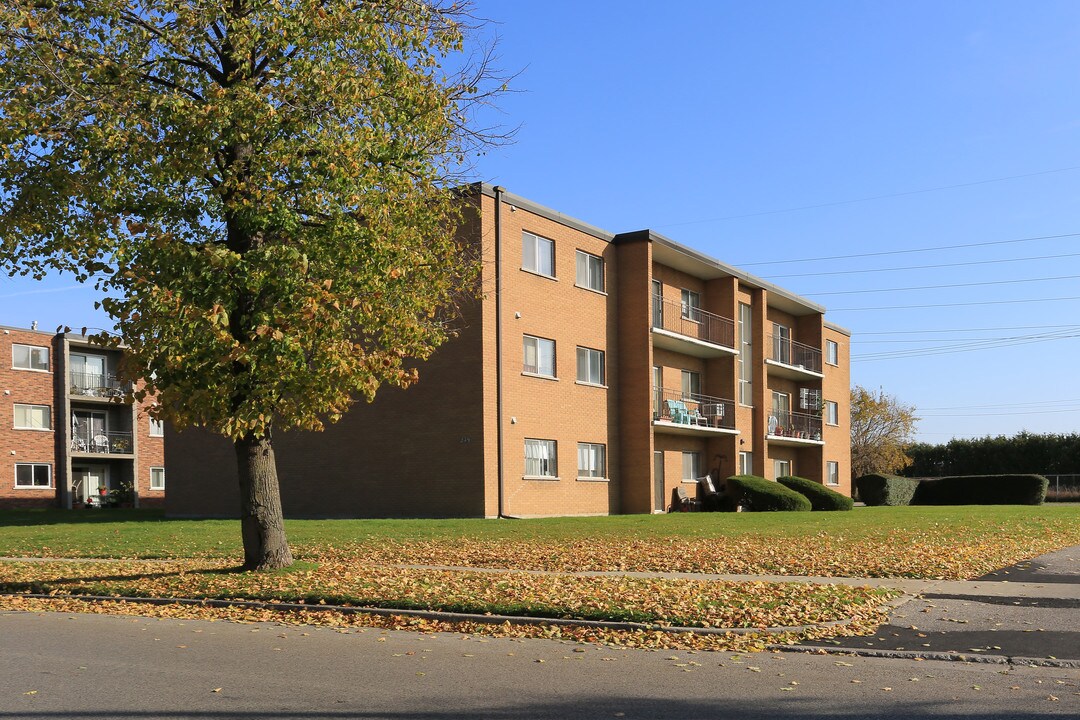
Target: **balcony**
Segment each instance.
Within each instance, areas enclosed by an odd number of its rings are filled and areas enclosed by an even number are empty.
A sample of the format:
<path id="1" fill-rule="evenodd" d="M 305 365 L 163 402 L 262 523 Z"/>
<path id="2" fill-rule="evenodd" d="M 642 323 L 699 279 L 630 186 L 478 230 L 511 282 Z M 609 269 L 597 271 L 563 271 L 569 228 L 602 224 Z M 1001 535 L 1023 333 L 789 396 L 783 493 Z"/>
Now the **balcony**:
<path id="1" fill-rule="evenodd" d="M 128 431 L 100 431 L 94 432 L 91 428 L 76 427 L 71 440 L 71 452 L 76 453 L 124 455 L 130 455 L 134 453 L 132 433 Z"/>
<path id="2" fill-rule="evenodd" d="M 701 358 L 710 358 L 737 354 L 735 347 L 735 326 L 733 320 L 693 307 L 685 306 L 680 302 L 653 295 L 652 304 L 652 330 L 654 346 Z"/>
<path id="3" fill-rule="evenodd" d="M 653 427 L 658 432 L 677 434 L 705 436 L 719 434 L 737 434 L 735 427 L 735 406 L 733 401 L 697 394 L 687 394 L 677 390 L 653 387 Z"/>
<path id="4" fill-rule="evenodd" d="M 768 419 L 767 439 L 770 444 L 785 445 L 823 445 L 822 436 L 822 417 L 816 414 L 784 411 L 774 409 Z"/>
<path id="5" fill-rule="evenodd" d="M 109 399 L 115 397 L 122 397 L 131 391 L 131 386 L 129 382 L 119 380 L 114 374 L 70 372 L 69 393 L 72 396 Z"/>
<path id="6" fill-rule="evenodd" d="M 765 359 L 769 374 L 794 380 L 819 379 L 823 377 L 822 370 L 822 354 L 821 350 L 812 346 L 797 342 L 787 337 L 775 335 L 769 335 L 771 347 L 771 356 Z"/>

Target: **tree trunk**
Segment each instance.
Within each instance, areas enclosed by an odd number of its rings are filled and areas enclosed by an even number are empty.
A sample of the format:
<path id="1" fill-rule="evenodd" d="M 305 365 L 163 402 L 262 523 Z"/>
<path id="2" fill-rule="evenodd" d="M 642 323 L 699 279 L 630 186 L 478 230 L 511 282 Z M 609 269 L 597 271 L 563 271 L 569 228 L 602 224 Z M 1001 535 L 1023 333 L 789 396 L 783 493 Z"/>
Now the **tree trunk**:
<path id="1" fill-rule="evenodd" d="M 241 527 L 245 558 L 244 569 L 261 570 L 283 568 L 292 564 L 293 559 L 286 537 L 280 499 L 280 492 L 272 443 L 269 436 L 259 438 L 248 435 L 234 443 L 237 460 L 241 503 Z"/>

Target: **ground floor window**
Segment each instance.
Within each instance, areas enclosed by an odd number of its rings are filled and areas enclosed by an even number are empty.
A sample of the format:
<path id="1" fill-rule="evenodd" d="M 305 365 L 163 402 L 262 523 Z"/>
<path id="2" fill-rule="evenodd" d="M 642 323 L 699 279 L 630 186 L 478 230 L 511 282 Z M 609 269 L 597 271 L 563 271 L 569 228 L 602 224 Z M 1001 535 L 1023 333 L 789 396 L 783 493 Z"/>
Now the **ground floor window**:
<path id="1" fill-rule="evenodd" d="M 774 478 L 778 478 L 792 475 L 791 461 L 787 460 L 778 460 L 774 460 Z"/>
<path id="2" fill-rule="evenodd" d="M 51 471 L 51 466 L 47 464 L 17 463 L 15 466 L 15 487 L 20 488 L 47 488 L 52 486 Z"/>
<path id="3" fill-rule="evenodd" d="M 702 469 L 703 467 L 701 452 L 682 452 L 682 481 L 694 481 L 703 475 Z"/>
<path id="4" fill-rule="evenodd" d="M 150 490 L 165 490 L 165 469 L 162 467 L 150 467 Z"/>
<path id="5" fill-rule="evenodd" d="M 606 478 L 606 448 L 604 444 L 590 443 L 578 443 L 578 477 L 589 478 Z"/>
<path id="6" fill-rule="evenodd" d="M 744 475 L 752 475 L 753 471 L 752 452 L 746 451 L 739 451 L 739 474 Z"/>
<path id="7" fill-rule="evenodd" d="M 552 440 L 532 439 L 525 439 L 525 475 L 531 477 L 557 478 L 557 450 L 556 441 Z"/>
<path id="8" fill-rule="evenodd" d="M 838 462 L 834 461 L 826 461 L 826 485 L 839 485 L 839 475 Z"/>

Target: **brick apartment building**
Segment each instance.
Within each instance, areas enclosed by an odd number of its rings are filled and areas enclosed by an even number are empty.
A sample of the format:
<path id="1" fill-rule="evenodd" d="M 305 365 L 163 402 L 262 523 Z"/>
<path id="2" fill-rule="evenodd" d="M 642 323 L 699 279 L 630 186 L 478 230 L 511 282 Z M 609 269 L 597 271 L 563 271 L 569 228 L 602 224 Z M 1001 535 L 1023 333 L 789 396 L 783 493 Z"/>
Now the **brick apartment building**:
<path id="1" fill-rule="evenodd" d="M 372 404 L 361 403 L 323 433 L 280 433 L 274 439 L 286 516 L 367 517 L 526 516 L 644 513 L 666 510 L 674 489 L 716 468 L 724 476 L 745 472 L 772 479 L 789 474 L 804 476 L 850 495 L 849 410 L 849 332 L 825 321 L 823 307 L 648 230 L 614 235 L 486 184 L 473 186 L 463 236 L 483 249 L 483 298 L 464 309 L 462 332 L 420 367 L 420 382 L 409 390 L 383 389 Z M 169 431 L 168 451 L 170 516 L 230 516 L 238 511 L 235 459 L 228 442 L 200 431 Z"/>
<path id="2" fill-rule="evenodd" d="M 99 504 L 104 493 L 130 486 L 133 506 L 163 506 L 165 493 L 164 426 L 149 419 L 144 405 L 119 402 L 127 387 L 115 375 L 121 352 L 90 345 L 84 337 L 5 327 L 0 329 L 0 419 L 0 452 L 4 458 L 0 466 L 0 508 L 79 508 Z"/>

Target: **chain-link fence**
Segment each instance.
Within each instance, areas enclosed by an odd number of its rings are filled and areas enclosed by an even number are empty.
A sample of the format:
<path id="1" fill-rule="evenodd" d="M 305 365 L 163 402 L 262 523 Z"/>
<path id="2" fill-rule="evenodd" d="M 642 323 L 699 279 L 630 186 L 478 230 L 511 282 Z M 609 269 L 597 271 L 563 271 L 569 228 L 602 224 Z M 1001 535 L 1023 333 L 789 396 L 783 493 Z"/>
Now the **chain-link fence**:
<path id="1" fill-rule="evenodd" d="M 1043 474 L 1049 480 L 1046 502 L 1080 502 L 1080 474 Z"/>

